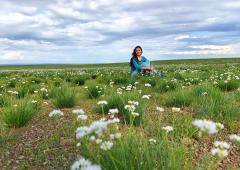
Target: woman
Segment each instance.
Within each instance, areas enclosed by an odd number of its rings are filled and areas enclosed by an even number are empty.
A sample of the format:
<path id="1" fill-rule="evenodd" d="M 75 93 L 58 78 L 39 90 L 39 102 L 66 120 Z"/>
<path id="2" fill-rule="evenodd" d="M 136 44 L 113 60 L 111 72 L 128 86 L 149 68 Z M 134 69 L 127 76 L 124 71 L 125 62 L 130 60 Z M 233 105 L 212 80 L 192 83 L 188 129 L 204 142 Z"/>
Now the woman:
<path id="1" fill-rule="evenodd" d="M 131 71 L 131 75 L 132 77 L 139 74 L 140 73 L 152 73 L 154 72 L 154 68 L 151 64 L 150 66 L 150 61 L 146 58 L 143 56 L 142 55 L 143 52 L 141 47 L 140 46 L 136 46 L 133 51 L 132 53 L 132 57 L 130 61 Z"/>

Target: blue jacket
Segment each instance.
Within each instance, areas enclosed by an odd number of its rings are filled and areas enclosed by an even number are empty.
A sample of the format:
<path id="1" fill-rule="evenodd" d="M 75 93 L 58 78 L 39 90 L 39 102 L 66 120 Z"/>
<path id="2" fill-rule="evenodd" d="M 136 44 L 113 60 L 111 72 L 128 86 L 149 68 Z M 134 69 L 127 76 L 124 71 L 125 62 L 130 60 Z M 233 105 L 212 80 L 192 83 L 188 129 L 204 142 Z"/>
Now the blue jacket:
<path id="1" fill-rule="evenodd" d="M 141 61 L 139 61 L 134 57 L 132 58 L 131 73 L 135 71 L 141 72 L 142 67 L 150 67 L 150 62 L 147 58 L 146 59 L 143 55 Z"/>

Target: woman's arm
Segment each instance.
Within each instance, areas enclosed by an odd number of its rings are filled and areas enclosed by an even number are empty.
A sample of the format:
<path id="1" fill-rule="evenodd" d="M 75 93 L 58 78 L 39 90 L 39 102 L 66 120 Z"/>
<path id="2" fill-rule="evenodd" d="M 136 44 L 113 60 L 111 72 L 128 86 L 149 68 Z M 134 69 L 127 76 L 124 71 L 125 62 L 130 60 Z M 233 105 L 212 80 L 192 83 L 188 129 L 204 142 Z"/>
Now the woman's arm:
<path id="1" fill-rule="evenodd" d="M 142 67 L 142 70 L 145 71 L 153 71 L 154 69 L 155 68 L 151 65 L 150 67 Z"/>
<path id="2" fill-rule="evenodd" d="M 153 71 L 154 69 L 154 68 L 151 64 L 150 66 L 150 62 L 147 58 L 143 57 L 143 62 L 146 64 L 142 64 L 145 66 L 142 67 L 142 71 Z"/>

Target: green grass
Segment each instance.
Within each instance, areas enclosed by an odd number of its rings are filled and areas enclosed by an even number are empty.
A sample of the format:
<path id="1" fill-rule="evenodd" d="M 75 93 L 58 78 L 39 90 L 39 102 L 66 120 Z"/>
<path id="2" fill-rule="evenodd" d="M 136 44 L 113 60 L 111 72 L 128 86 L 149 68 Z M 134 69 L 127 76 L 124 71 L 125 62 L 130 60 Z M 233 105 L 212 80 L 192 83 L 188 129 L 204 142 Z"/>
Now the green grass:
<path id="1" fill-rule="evenodd" d="M 52 101 L 55 107 L 60 108 L 65 108 L 63 107 L 69 108 L 73 107 L 75 105 L 76 101 L 76 93 L 74 89 L 74 88 L 69 87 L 65 86 L 64 86 L 57 88 L 52 91 L 53 97 Z"/>
<path id="2" fill-rule="evenodd" d="M 4 168 L 9 169 L 15 167 L 22 169 L 32 169 L 36 168 L 45 169 L 69 169 L 72 163 L 81 155 L 95 164 L 100 165 L 102 169 L 218 169 L 210 167 L 218 166 L 214 157 L 209 152 L 215 140 L 223 140 L 229 142 L 228 134 L 239 134 L 240 123 L 239 110 L 240 105 L 239 80 L 233 80 L 240 75 L 240 59 L 214 59 L 206 60 L 201 59 L 197 60 L 153 61 L 155 68 L 165 73 L 164 77 L 152 76 L 141 76 L 130 78 L 128 63 L 96 65 L 46 65 L 6 67 L 0 67 L 0 69 L 26 69 L 25 72 L 9 71 L 0 73 L 0 130 L 0 135 L 1 153 L 11 153 L 4 155 L 6 160 L 18 160 L 21 155 L 25 157 L 18 163 L 0 160 Z M 80 140 L 76 140 L 76 128 L 88 126 L 93 122 L 102 118 L 113 119 L 107 114 L 109 110 L 115 108 L 120 112 L 114 116 L 121 120 L 119 124 L 110 125 L 103 134 L 99 135 L 92 133 Z M 211 136 L 197 137 L 199 130 L 192 125 L 194 119 L 207 119 L 224 124 L 224 129 Z M 99 144 L 88 141 L 91 135 L 106 141 L 114 142 L 112 149 L 106 151 L 102 150 Z M 129 100 L 140 102 L 135 111 L 140 114 L 135 118 L 125 107 Z M 77 115 L 71 114 L 73 108 L 83 108 L 89 118 L 85 121 L 77 119 Z M 63 117 L 49 118 L 48 114 L 51 110 L 59 107 L 65 113 Z M 134 85 L 135 82 L 140 82 L 131 91 L 123 90 L 122 94 L 117 93 L 118 88 L 124 89 L 130 84 Z M 119 139 L 111 139 L 110 135 L 119 132 L 123 136 Z M 32 98 L 37 99 L 40 107 L 34 108 L 31 102 Z M 167 132 L 161 128 L 165 126 L 172 126 L 174 131 Z M 109 104 L 102 106 L 96 104 L 101 100 L 106 100 Z M 171 107 L 181 107 L 181 112 L 172 112 Z M 24 152 L 20 152 L 15 146 L 24 145 Z M 161 112 L 156 110 L 156 106 L 164 107 L 165 111 Z M 18 91 L 18 95 L 11 95 L 8 90 Z M 146 94 L 150 94 L 151 98 L 147 100 L 141 97 Z M 36 115 L 35 125 L 32 125 L 31 119 Z M 27 135 L 38 128 L 34 136 Z M 198 155 L 199 149 L 206 148 L 203 153 Z M 157 143 L 150 143 L 148 139 L 155 139 Z M 40 92 L 44 86 L 49 92 Z M 27 71 L 34 68 L 46 69 L 40 70 Z M 145 87 L 145 83 L 150 83 L 152 87 Z M 238 167 L 237 163 L 233 163 L 232 167 Z M 235 146 L 232 153 L 238 151 Z M 227 159 L 232 159 L 235 155 L 231 155 Z M 25 128 L 17 129 L 14 128 L 25 126 Z M 79 141 L 81 146 L 75 147 Z M 227 162 L 226 169 L 231 166 Z M 224 83 L 230 76 L 231 80 Z M 97 91 L 101 88 L 101 94 Z M 15 134 L 20 135 L 17 139 Z M 17 107 L 12 106 L 17 103 Z M 28 141 L 24 141 L 26 136 Z M 88 90 L 84 86 L 88 86 Z"/>
<path id="3" fill-rule="evenodd" d="M 29 101 L 25 100 L 26 101 L 16 101 L 15 104 L 13 105 L 10 105 L 6 107 L 1 110 L 1 113 L 3 117 L 3 120 L 8 127 L 12 127 L 17 128 L 24 126 L 31 120 L 35 113 L 39 110 L 39 106 L 38 103 L 35 103 L 35 104 Z M 13 106 L 15 105 L 16 103 L 16 106 Z"/>
<path id="4" fill-rule="evenodd" d="M 120 114 L 124 121 L 124 122 L 136 125 L 140 125 L 143 122 L 144 118 L 145 103 L 142 100 L 140 95 L 134 92 L 132 93 L 125 93 L 121 95 L 113 95 L 108 98 L 107 99 L 108 104 L 106 105 L 101 106 L 101 105 L 96 106 L 96 107 L 95 111 L 98 113 L 108 113 L 109 109 L 113 109 L 116 108 L 119 110 L 119 114 Z M 128 101 L 135 101 L 139 102 L 139 104 L 136 108 L 135 112 L 139 113 L 139 116 L 134 117 L 129 111 L 125 109 L 125 105 L 129 105 Z"/>
<path id="5" fill-rule="evenodd" d="M 182 91 L 178 91 L 174 93 L 169 93 L 165 98 L 165 105 L 169 107 L 186 107 L 190 106 L 193 101 L 193 98 L 191 94 L 189 93 L 191 92 L 180 90 Z"/>

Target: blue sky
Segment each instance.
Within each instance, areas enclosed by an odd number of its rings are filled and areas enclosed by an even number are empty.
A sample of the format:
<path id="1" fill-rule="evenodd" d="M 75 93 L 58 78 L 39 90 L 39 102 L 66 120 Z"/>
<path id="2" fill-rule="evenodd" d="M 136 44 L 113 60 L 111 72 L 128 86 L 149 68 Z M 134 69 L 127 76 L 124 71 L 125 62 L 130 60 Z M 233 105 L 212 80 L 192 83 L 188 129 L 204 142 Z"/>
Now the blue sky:
<path id="1" fill-rule="evenodd" d="M 167 0 L 169 1 L 157 0 L 77 0 L 12 0 L 10 1 L 1 1 L 0 20 L 0 64 L 28 64 L 51 63 L 101 63 L 124 62 L 129 61 L 133 48 L 137 45 L 143 46 L 143 55 L 152 60 L 159 60 L 189 58 L 235 57 L 240 57 L 240 1 L 232 0 L 224 1 L 226 0 Z"/>

